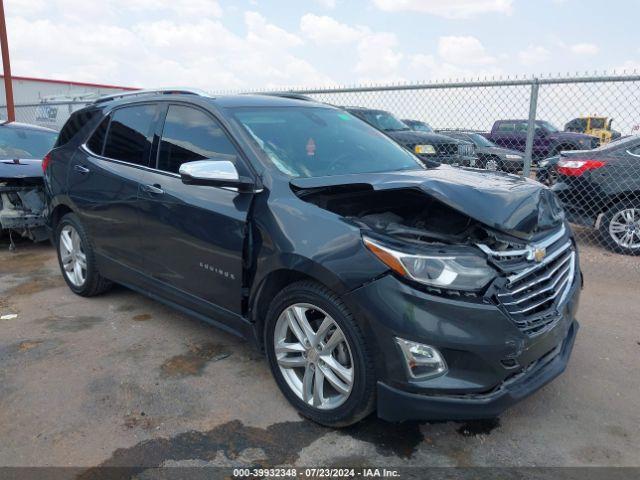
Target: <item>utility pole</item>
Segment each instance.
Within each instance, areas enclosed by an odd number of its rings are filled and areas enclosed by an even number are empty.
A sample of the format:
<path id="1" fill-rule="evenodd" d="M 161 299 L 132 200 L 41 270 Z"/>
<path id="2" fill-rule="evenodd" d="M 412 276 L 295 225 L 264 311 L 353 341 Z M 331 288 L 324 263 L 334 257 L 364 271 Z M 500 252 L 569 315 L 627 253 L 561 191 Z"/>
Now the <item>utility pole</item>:
<path id="1" fill-rule="evenodd" d="M 3 1 L 4 0 L 0 0 L 0 44 L 4 74 L 4 79 L 6 99 L 7 117 L 7 121 L 11 122 L 15 121 L 15 111 L 10 63 L 9 56 L 8 39 Z"/>

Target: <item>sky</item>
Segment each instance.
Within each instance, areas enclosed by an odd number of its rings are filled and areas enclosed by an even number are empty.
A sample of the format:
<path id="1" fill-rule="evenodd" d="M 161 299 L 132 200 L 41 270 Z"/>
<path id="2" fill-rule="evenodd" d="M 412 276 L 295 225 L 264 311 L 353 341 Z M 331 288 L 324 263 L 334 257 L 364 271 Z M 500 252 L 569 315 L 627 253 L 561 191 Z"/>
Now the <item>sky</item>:
<path id="1" fill-rule="evenodd" d="M 640 5 L 639 0 L 614 0 L 606 3 L 592 0 L 304 0 L 290 1 L 262 0 L 5 0 L 13 74 L 137 87 L 190 86 L 217 92 L 425 81 L 564 74 L 640 70 L 640 31 L 637 27 Z"/>

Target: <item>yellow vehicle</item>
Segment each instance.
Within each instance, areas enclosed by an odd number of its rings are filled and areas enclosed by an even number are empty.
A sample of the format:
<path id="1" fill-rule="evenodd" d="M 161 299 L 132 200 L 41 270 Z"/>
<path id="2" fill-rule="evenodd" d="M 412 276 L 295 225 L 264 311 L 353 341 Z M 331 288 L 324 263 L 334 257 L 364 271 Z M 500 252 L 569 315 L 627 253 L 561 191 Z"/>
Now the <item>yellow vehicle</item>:
<path id="1" fill-rule="evenodd" d="M 576 117 L 565 125 L 565 131 L 581 133 L 595 136 L 599 138 L 601 144 L 605 144 L 621 136 L 620 132 L 613 130 L 611 126 L 613 120 L 607 117 L 597 116 Z"/>

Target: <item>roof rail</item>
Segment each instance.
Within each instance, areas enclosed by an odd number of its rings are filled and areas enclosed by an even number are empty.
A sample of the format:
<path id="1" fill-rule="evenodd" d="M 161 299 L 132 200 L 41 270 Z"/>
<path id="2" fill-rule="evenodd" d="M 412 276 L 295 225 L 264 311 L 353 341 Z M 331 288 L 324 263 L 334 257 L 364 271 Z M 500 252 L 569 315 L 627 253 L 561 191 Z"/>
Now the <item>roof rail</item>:
<path id="1" fill-rule="evenodd" d="M 116 99 L 148 95 L 159 95 L 182 94 L 202 96 L 210 96 L 207 92 L 198 89 L 178 88 L 163 88 L 159 89 L 152 89 L 140 90 L 125 92 L 121 92 L 100 97 L 93 102 L 94 104 L 108 102 Z"/>
<path id="2" fill-rule="evenodd" d="M 297 93 L 293 92 L 269 92 L 267 93 L 261 93 L 261 95 L 273 96 L 278 97 L 298 100 L 307 101 L 311 101 L 316 102 L 316 100 L 311 97 Z"/>

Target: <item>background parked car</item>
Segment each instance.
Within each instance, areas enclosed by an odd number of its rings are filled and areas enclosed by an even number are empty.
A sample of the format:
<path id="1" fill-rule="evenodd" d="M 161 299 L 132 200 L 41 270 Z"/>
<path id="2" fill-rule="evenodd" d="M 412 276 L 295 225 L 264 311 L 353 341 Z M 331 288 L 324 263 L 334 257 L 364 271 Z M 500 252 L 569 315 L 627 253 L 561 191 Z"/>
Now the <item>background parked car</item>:
<path id="1" fill-rule="evenodd" d="M 427 123 L 423 121 L 408 119 L 402 119 L 402 122 L 409 126 L 412 130 L 424 132 L 429 133 L 435 133 L 434 129 Z"/>
<path id="2" fill-rule="evenodd" d="M 622 253 L 636 255 L 640 254 L 640 136 L 634 136 L 608 144 L 593 151 L 563 152 L 557 163 L 558 181 L 553 187 L 565 207 L 569 220 L 574 223 L 594 227 L 599 230 L 602 240 L 611 250 Z"/>
<path id="3" fill-rule="evenodd" d="M 2 233 L 15 232 L 36 241 L 41 241 L 47 238 L 42 212 L 43 208 L 43 174 L 41 166 L 42 159 L 52 147 L 57 137 L 57 131 L 33 125 L 12 122 L 0 124 L 0 225 Z"/>
<path id="4" fill-rule="evenodd" d="M 422 159 L 458 166 L 475 166 L 477 161 L 474 147 L 472 143 L 455 139 L 439 134 L 413 130 L 408 126 L 389 112 L 382 110 L 370 109 L 362 107 L 342 107 L 348 112 L 387 134 L 398 143 Z"/>
<path id="5" fill-rule="evenodd" d="M 598 137 L 577 133 L 560 131 L 548 121 L 536 120 L 532 154 L 535 159 L 539 159 L 557 155 L 562 151 L 592 149 L 600 145 Z M 494 123 L 491 132 L 484 134 L 489 140 L 502 147 L 509 148 L 524 152 L 525 150 L 528 127 L 528 120 L 524 119 L 499 120 Z"/>
<path id="6" fill-rule="evenodd" d="M 512 173 L 517 173 L 523 170 L 523 157 L 522 152 L 515 150 L 499 147 L 484 136 L 477 132 L 460 130 L 438 130 L 438 133 L 461 140 L 472 142 L 475 146 L 476 153 L 479 159 L 477 167 L 492 170 L 497 170 Z"/>
<path id="7" fill-rule="evenodd" d="M 600 139 L 601 144 L 604 144 L 621 137 L 621 133 L 611 128 L 611 126 L 613 119 L 599 116 L 588 116 L 582 117 L 574 118 L 565 125 L 564 130 L 568 132 L 572 132 L 583 133 L 595 136 Z"/>

